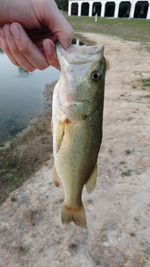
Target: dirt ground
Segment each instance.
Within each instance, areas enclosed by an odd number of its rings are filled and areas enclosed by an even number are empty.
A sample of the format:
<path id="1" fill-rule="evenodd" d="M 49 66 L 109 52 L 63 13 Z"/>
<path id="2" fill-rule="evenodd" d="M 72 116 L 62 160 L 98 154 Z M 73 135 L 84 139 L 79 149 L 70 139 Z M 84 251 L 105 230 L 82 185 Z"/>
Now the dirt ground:
<path id="1" fill-rule="evenodd" d="M 88 229 L 81 229 L 72 224 L 64 227 L 61 223 L 60 216 L 61 207 L 63 200 L 63 187 L 55 188 L 52 182 L 53 178 L 51 169 L 52 160 L 47 162 L 31 179 L 25 182 L 23 186 L 11 193 L 9 197 L 0 208 L 0 267 L 97 267 L 150 267 L 150 152 L 150 119 L 149 115 L 150 103 L 150 94 L 149 89 L 143 86 L 142 79 L 150 78 L 150 54 L 144 50 L 141 44 L 121 40 L 103 35 L 85 34 L 85 37 L 105 46 L 105 55 L 110 65 L 106 78 L 106 87 L 104 117 L 104 137 L 98 161 L 99 174 L 95 191 L 89 195 L 84 190 L 83 198 L 88 224 Z"/>

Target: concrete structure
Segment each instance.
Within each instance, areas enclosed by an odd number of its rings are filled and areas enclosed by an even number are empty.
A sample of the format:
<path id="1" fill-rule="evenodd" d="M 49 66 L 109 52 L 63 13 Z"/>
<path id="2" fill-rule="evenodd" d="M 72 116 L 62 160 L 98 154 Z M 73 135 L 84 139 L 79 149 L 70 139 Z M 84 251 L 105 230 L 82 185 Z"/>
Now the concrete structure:
<path id="1" fill-rule="evenodd" d="M 150 19 L 150 0 L 139 0 L 141 1 L 135 0 L 126 0 L 120 1 L 122 0 L 69 0 L 69 4 L 68 13 L 69 16 L 73 15 L 82 16 L 89 16 L 91 17 L 96 15 L 102 17 L 112 17 L 116 18 L 120 17 L 133 18 L 141 18 Z"/>

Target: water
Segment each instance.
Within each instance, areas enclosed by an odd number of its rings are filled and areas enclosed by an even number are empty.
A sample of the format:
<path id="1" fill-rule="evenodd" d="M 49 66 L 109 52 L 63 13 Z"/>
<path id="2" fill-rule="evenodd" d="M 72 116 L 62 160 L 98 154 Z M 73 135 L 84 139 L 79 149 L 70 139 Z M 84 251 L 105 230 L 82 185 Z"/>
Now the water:
<path id="1" fill-rule="evenodd" d="M 9 140 L 28 126 L 31 120 L 35 118 L 41 114 L 46 104 L 46 100 L 43 94 L 46 84 L 49 84 L 54 81 L 58 80 L 60 72 L 51 66 L 47 70 L 41 71 L 36 70 L 31 74 L 26 72 L 22 69 L 13 65 L 4 53 L 3 54 L 0 48 L 0 146 L 5 142 Z M 85 43 L 78 39 L 79 38 L 74 38 L 72 42 L 74 44 L 84 45 Z"/>
<path id="2" fill-rule="evenodd" d="M 28 125 L 32 119 L 36 117 L 41 114 L 43 110 L 46 103 L 46 100 L 43 94 L 46 84 L 49 84 L 59 78 L 59 72 L 55 68 L 51 67 L 43 71 L 39 71 L 37 70 L 30 74 L 17 67 L 12 64 L 5 54 L 0 52 L 0 143 L 2 143 L 9 140 Z"/>

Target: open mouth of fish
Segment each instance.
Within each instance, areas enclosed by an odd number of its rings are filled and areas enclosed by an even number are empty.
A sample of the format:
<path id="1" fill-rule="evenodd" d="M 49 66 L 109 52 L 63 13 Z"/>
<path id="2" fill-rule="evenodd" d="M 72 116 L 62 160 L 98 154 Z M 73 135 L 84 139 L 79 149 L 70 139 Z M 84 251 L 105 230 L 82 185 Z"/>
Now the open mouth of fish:
<path id="1" fill-rule="evenodd" d="M 101 60 L 101 59 L 103 56 L 104 46 L 98 45 L 93 46 L 89 46 L 83 45 L 84 46 L 76 45 L 72 45 L 66 50 L 64 50 L 62 46 L 59 44 L 58 43 L 56 50 L 58 58 L 60 62 L 60 63 L 66 61 L 66 63 L 71 64 L 83 64 L 89 62 L 95 62 Z"/>

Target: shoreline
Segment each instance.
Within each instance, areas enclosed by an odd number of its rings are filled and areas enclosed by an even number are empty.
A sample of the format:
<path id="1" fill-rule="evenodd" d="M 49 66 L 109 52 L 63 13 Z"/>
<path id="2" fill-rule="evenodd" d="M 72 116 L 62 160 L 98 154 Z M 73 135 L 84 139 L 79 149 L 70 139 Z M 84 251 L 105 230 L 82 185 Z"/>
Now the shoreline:
<path id="1" fill-rule="evenodd" d="M 42 114 L 36 118 L 34 118 L 26 128 L 15 136 L 12 140 L 6 142 L 5 145 L 0 147 L 0 200 L 0 204 L 7 198 L 10 192 L 18 187 L 26 180 L 38 170 L 45 162 L 51 158 L 52 146 L 51 123 L 51 115 L 52 95 L 54 87 L 57 82 L 53 82 L 52 84 L 46 85 L 45 89 L 43 93 L 46 100 L 46 105 Z"/>
<path id="2" fill-rule="evenodd" d="M 46 85 L 43 94 L 46 99 L 46 105 L 43 112 L 37 117 L 31 120 L 28 126 L 15 136 L 11 140 L 7 141 L 0 146 L 0 205 L 6 200 L 10 192 L 22 185 L 22 183 L 30 178 L 37 171 L 41 168 L 44 163 L 52 158 L 52 145 L 51 122 L 51 118 L 52 110 L 51 112 L 52 100 L 52 96 L 54 87 L 57 81 Z M 91 45 L 95 43 L 81 34 L 75 33 L 75 41 L 78 37 L 80 41 L 86 44 Z"/>
<path id="3" fill-rule="evenodd" d="M 24 129 L 21 133 L 17 134 L 16 137 L 6 143 L 5 147 L 0 147 L 0 189 L 1 187 L 0 196 L 0 204 L 8 197 L 10 192 L 18 187 L 22 185 L 23 182 L 31 177 L 35 172 L 41 168 L 43 164 L 52 158 L 52 145 L 51 122 L 51 113 L 52 97 L 53 89 L 56 83 L 57 82 L 47 85 L 43 93 L 47 100 L 47 103 L 44 112 L 38 117 L 32 120 L 28 127 Z M 108 42 L 111 40 L 127 43 L 134 46 L 143 47 L 141 43 L 137 43 L 129 41 L 123 41 L 116 37 L 112 37 L 102 34 L 93 34 L 79 33 L 75 35 L 82 41 L 91 45 L 96 43 L 93 38 L 90 38 L 90 35 L 100 37 Z M 137 82 L 136 80 L 134 85 L 133 83 L 133 88 L 138 86 Z M 142 86 L 141 79 L 142 81 L 142 77 L 139 77 L 140 86 Z M 107 57 L 107 48 L 106 50 L 106 59 Z"/>
<path id="4" fill-rule="evenodd" d="M 45 104 L 46 107 L 43 108 L 43 110 L 40 115 L 37 116 L 30 121 L 28 125 L 16 134 L 9 139 L 10 140 L 4 141 L 2 140 L 0 143 L 0 151 L 6 148 L 7 149 L 12 142 L 19 137 L 25 134 L 26 131 L 30 131 L 29 130 L 28 128 L 32 127 L 36 121 L 37 121 L 41 118 L 39 117 L 44 117 L 46 112 L 47 112 L 47 105 L 48 103 Z M 87 44 L 92 45 L 96 43 L 91 40 L 86 39 L 88 38 L 82 37 L 82 34 L 78 33 L 76 33 L 75 36 L 74 40 L 78 39 L 79 37 L 79 41 L 81 37 L 82 40 L 80 41 L 84 43 L 86 44 L 89 43 Z M 45 97 L 47 101 L 48 99 L 48 95 L 47 88 L 52 85 L 52 87 L 54 83 L 54 87 L 57 81 L 55 81 L 50 84 L 46 84 L 45 87 L 45 88 L 43 92 L 43 97 Z"/>

